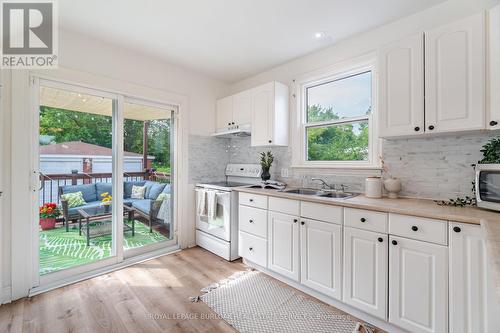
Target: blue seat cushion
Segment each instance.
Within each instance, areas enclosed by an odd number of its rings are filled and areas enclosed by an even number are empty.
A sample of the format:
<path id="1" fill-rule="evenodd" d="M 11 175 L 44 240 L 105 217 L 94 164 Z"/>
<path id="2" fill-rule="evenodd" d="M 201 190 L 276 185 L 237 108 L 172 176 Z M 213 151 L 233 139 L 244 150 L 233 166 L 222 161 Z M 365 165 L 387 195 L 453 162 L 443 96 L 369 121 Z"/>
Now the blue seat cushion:
<path id="1" fill-rule="evenodd" d="M 124 205 L 129 206 L 129 207 L 132 206 L 133 202 L 134 202 L 142 199 L 137 199 L 127 198 L 123 200 Z"/>
<path id="2" fill-rule="evenodd" d="M 151 200 L 149 199 L 145 199 L 141 200 L 133 201 L 132 206 L 135 208 L 146 214 L 149 214 L 150 210 Z"/>
<path id="3" fill-rule="evenodd" d="M 112 183 L 95 183 L 96 187 L 97 197 L 98 200 L 102 200 L 101 194 L 107 192 L 110 194 L 112 194 Z"/>
<path id="4" fill-rule="evenodd" d="M 68 209 L 68 214 L 73 217 L 73 216 L 78 217 L 79 215 L 78 210 L 84 208 L 88 208 L 97 207 L 101 205 L 101 201 L 94 201 L 92 202 L 88 202 L 84 205 Z"/>
<path id="5" fill-rule="evenodd" d="M 149 192 L 148 195 L 149 196 L 146 196 L 147 199 L 156 200 L 165 187 L 166 184 L 158 183 L 154 183 L 151 187 Z"/>
<path id="6" fill-rule="evenodd" d="M 83 198 L 87 203 L 96 201 L 99 199 L 97 198 L 96 185 L 94 184 L 82 184 L 78 185 L 71 185 L 63 186 L 62 189 L 63 194 L 69 193 L 82 192 Z"/>
<path id="7" fill-rule="evenodd" d="M 171 184 L 169 183 L 167 184 L 165 184 L 165 186 L 162 192 L 163 193 L 171 194 Z"/>
<path id="8" fill-rule="evenodd" d="M 132 189 L 133 186 L 144 186 L 146 182 L 147 181 L 125 181 L 124 184 L 124 198 L 129 198 L 131 197 Z"/>

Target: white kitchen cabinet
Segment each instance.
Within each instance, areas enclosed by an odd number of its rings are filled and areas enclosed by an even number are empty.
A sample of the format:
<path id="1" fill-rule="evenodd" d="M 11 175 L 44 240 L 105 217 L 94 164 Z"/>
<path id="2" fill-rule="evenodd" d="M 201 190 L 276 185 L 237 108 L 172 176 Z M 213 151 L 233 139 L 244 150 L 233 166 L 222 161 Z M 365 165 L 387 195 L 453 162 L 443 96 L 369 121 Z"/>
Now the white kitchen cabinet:
<path id="1" fill-rule="evenodd" d="M 251 123 L 252 129 L 251 146 L 287 146 L 289 138 L 289 95 L 287 86 L 278 82 L 271 82 L 251 89 L 252 101 L 252 119 Z"/>
<path id="2" fill-rule="evenodd" d="M 224 131 L 228 129 L 228 128 L 232 126 L 233 118 L 233 96 L 229 96 L 224 98 L 217 100 L 216 111 L 216 127 L 217 131 Z"/>
<path id="3" fill-rule="evenodd" d="M 341 277 L 342 279 L 342 226 L 335 224 L 301 218 L 300 236 L 301 268 L 301 283 L 312 289 L 339 300 L 341 300 L 342 294 Z"/>
<path id="4" fill-rule="evenodd" d="M 464 224 L 451 222 L 449 233 L 449 270 L 450 292 L 449 298 L 450 312 L 449 320 L 450 332 L 457 333 L 492 332 L 499 331 L 500 321 L 498 317 L 500 313 L 500 305 L 493 286 L 493 278 L 490 273 L 485 244 L 481 232 L 481 227 L 477 225 Z"/>
<path id="5" fill-rule="evenodd" d="M 346 303 L 383 320 L 387 320 L 387 292 L 388 270 L 388 234 L 371 232 L 349 227 L 344 227 L 344 267 L 343 271 L 344 275 L 343 300 Z"/>
<path id="6" fill-rule="evenodd" d="M 500 90 L 500 5 L 497 5 L 490 10 L 489 15 L 489 61 L 488 65 L 489 71 L 489 115 L 487 123 L 489 129 L 500 129 L 500 94 L 498 93 Z"/>
<path id="7" fill-rule="evenodd" d="M 432 132 L 443 132 L 480 129 L 485 129 L 485 25 L 484 14 L 480 13 L 471 17 L 425 32 L 425 114 L 426 130 Z"/>
<path id="8" fill-rule="evenodd" d="M 380 48 L 379 53 L 379 116 L 379 133 L 380 137 L 419 135 L 424 132 L 424 37 L 421 33 Z"/>
<path id="9" fill-rule="evenodd" d="M 268 269 L 299 282 L 299 260 L 299 217 L 270 211 L 268 214 Z"/>
<path id="10" fill-rule="evenodd" d="M 389 249 L 389 322 L 415 333 L 440 333 L 448 332 L 448 247 L 390 235 Z"/>
<path id="11" fill-rule="evenodd" d="M 233 120 L 236 125 L 251 124 L 251 119 L 252 97 L 251 90 L 247 90 L 234 95 L 233 96 L 233 115 L 232 113 Z"/>

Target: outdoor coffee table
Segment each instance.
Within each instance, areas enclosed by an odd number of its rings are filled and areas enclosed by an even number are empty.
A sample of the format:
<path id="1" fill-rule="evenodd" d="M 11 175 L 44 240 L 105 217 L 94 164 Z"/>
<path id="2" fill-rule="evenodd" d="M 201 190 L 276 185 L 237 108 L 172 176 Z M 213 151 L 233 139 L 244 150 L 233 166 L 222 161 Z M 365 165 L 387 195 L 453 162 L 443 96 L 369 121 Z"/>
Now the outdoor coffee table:
<path id="1" fill-rule="evenodd" d="M 111 219 L 112 215 L 112 206 L 98 206 L 96 207 L 83 208 L 78 210 L 79 216 L 79 236 L 83 233 L 86 237 L 88 247 L 90 244 L 90 239 L 93 238 L 105 236 L 112 234 L 112 223 Z M 135 209 L 124 205 L 123 207 L 124 221 L 125 222 L 125 216 L 130 223 L 131 221 L 131 226 L 125 223 L 123 223 L 123 227 L 124 231 L 131 231 L 133 236 L 135 236 L 135 219 L 134 215 Z M 91 226 L 91 222 L 95 222 L 100 221 L 98 224 Z M 82 219 L 85 223 L 85 225 L 82 229 Z"/>

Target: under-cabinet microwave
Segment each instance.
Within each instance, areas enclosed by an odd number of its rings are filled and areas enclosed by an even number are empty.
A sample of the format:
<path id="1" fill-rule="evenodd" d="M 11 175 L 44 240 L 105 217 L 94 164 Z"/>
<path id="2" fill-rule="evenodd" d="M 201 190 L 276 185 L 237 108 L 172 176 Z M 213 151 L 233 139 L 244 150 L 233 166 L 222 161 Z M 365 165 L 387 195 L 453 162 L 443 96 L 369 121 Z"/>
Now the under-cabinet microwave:
<path id="1" fill-rule="evenodd" d="M 478 164 L 476 167 L 476 174 L 475 183 L 477 206 L 484 208 L 500 211 L 500 164 Z"/>

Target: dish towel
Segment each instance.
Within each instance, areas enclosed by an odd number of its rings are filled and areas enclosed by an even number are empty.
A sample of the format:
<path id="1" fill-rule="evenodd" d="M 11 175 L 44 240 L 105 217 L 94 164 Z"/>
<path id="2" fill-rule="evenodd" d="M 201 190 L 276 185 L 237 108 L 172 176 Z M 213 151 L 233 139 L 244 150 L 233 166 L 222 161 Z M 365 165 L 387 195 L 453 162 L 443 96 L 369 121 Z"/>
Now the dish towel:
<path id="1" fill-rule="evenodd" d="M 207 190 L 206 192 L 207 208 L 207 215 L 209 222 L 215 219 L 217 214 L 217 205 L 216 192 L 211 190 Z"/>
<path id="2" fill-rule="evenodd" d="M 196 208 L 196 212 L 198 216 L 205 216 L 207 215 L 206 208 L 206 191 L 203 189 L 197 189 L 196 192 L 197 198 L 196 202 L 197 204 Z"/>

